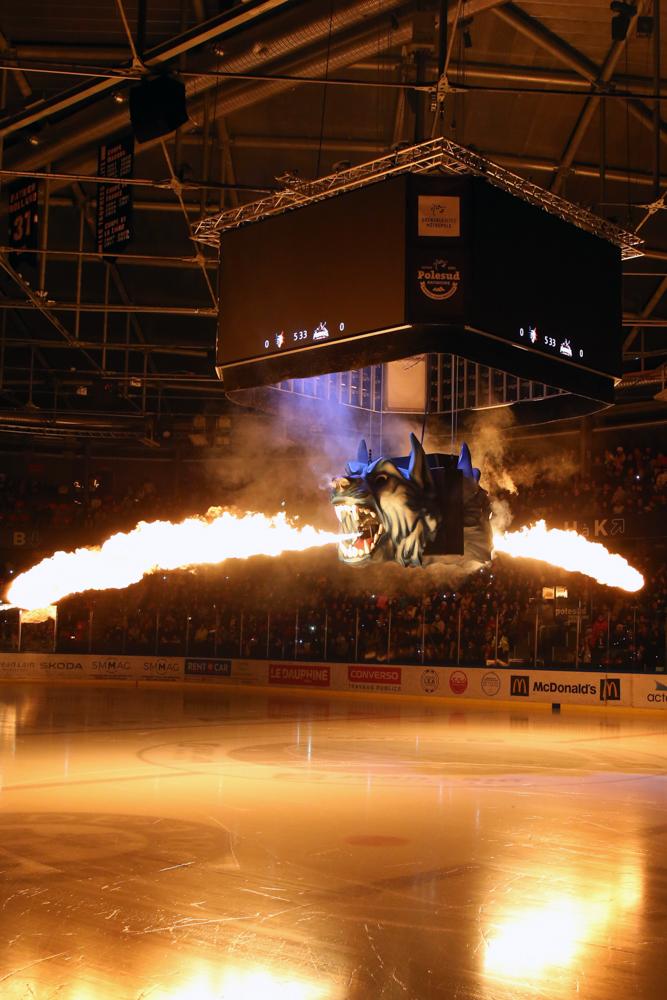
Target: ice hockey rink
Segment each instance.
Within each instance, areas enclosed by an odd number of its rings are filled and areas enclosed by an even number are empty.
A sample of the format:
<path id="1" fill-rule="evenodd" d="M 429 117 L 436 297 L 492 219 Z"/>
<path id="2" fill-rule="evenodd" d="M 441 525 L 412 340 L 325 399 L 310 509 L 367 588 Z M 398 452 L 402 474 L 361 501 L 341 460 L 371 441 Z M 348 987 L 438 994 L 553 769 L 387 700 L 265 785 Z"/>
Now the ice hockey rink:
<path id="1" fill-rule="evenodd" d="M 298 1000 L 382 998 L 506 1000 L 513 998 L 660 998 L 665 996 L 667 909 L 667 723 L 654 713 L 479 709 L 441 703 L 187 689 L 29 685 L 0 687 L 1 759 L 0 867 L 2 871 L 0 989 L 1 1000 Z"/>

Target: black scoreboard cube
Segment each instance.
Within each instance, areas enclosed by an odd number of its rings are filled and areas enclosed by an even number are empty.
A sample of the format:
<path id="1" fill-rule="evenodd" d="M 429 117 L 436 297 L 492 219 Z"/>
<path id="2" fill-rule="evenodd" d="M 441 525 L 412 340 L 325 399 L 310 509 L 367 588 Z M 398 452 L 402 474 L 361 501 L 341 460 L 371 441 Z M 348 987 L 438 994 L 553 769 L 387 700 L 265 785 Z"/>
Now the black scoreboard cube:
<path id="1" fill-rule="evenodd" d="M 402 175 L 222 233 L 217 372 L 230 389 L 355 368 L 425 352 L 447 352 L 594 399 L 609 401 L 621 372 L 621 252 L 616 246 L 474 176 Z"/>

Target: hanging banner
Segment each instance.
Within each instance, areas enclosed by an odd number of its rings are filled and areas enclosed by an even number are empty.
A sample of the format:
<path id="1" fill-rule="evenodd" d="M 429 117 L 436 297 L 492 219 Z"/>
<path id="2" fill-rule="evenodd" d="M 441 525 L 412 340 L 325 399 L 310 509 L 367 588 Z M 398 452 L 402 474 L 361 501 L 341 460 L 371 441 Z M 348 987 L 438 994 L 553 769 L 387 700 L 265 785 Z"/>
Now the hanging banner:
<path id="1" fill-rule="evenodd" d="M 39 221 L 38 180 L 20 179 L 8 185 L 8 203 L 9 243 L 11 250 L 9 257 L 11 265 L 16 267 L 21 263 L 37 264 L 37 257 L 35 252 L 39 246 Z"/>
<path id="2" fill-rule="evenodd" d="M 106 253 L 121 249 L 133 238 L 132 215 L 132 191 L 130 185 L 119 184 L 98 184 L 97 197 L 97 219 L 96 234 L 97 252 Z M 134 146 L 134 139 L 131 134 L 111 143 L 100 145 L 98 152 L 98 176 L 112 178 L 124 178 L 133 176 Z"/>

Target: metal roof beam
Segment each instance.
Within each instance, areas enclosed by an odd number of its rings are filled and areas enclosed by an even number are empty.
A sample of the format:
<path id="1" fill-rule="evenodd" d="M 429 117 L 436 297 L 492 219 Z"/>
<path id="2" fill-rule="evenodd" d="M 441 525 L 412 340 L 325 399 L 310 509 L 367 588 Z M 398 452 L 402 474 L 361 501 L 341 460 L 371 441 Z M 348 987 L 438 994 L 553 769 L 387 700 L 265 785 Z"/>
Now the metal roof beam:
<path id="1" fill-rule="evenodd" d="M 191 257 L 165 256 L 143 254 L 121 253 L 116 258 L 116 263 L 127 264 L 134 266 L 151 266 L 177 269 L 188 268 L 197 268 L 201 265 L 197 260 Z M 48 249 L 33 250 L 29 252 L 39 255 L 44 255 L 55 260 L 66 261 L 71 261 L 82 258 L 88 261 L 104 264 L 108 263 L 105 255 L 92 251 L 77 251 L 52 248 Z M 204 258 L 205 265 L 210 268 L 218 268 L 218 261 L 215 257 Z M 0 246 L 0 253 L 15 253 L 15 248 L 8 246 Z"/>
<path id="2" fill-rule="evenodd" d="M 22 300 L 0 299 L 0 310 L 32 310 L 36 308 L 43 312 L 52 313 L 65 312 L 139 314 L 158 314 L 204 318 L 215 318 L 218 314 L 217 309 L 212 307 L 189 307 L 156 305 L 139 305 L 129 301 L 125 303 L 93 303 L 61 302 L 48 299 L 42 304 L 39 297 L 35 296 L 29 300 Z M 75 348 L 81 348 L 81 342 L 70 335 L 68 346 Z M 5 265 L 0 257 L 0 265 Z"/>
<path id="3" fill-rule="evenodd" d="M 565 148 L 556 174 L 551 183 L 551 190 L 556 193 L 560 192 L 566 175 L 571 165 L 600 104 L 601 98 L 600 94 L 591 94 L 586 100 Z M 636 26 L 637 17 L 641 15 L 646 5 L 645 0 L 639 0 L 635 13 L 631 17 L 626 39 L 613 41 L 600 72 L 597 83 L 608 83 L 611 79 L 619 60 L 625 49 L 628 37 Z"/>
<path id="4" fill-rule="evenodd" d="M 592 83 L 596 83 L 599 75 L 598 67 L 589 59 L 545 26 L 542 22 L 527 14 L 511 2 L 494 9 L 495 16 L 511 26 L 517 31 L 552 55 L 560 62 L 569 66 L 582 77 Z"/>
<path id="5" fill-rule="evenodd" d="M 35 309 L 43 315 L 71 347 L 77 347 L 77 341 L 70 332 L 53 313 L 49 307 L 33 290 L 24 280 L 20 274 L 13 268 L 4 254 L 0 254 L 0 268 L 7 273 L 26 296 L 26 300 L 19 300 L 13 308 L 22 309 Z M 83 355 L 97 372 L 102 372 L 100 365 L 89 355 L 85 351 L 81 351 Z M 5 307 L 6 300 L 0 300 L 0 307 Z"/>
<path id="6" fill-rule="evenodd" d="M 639 320 L 646 320 L 650 318 L 655 308 L 660 302 L 667 292 L 667 274 L 661 280 L 640 313 L 639 317 L 633 318 Z M 637 325 L 633 326 L 631 331 L 624 341 L 623 347 L 624 351 L 628 350 L 643 324 L 637 321 Z M 664 325 L 667 325 L 667 321 L 664 321 Z"/>
<path id="7" fill-rule="evenodd" d="M 146 71 L 156 68 L 187 52 L 222 36 L 246 27 L 270 14 L 294 4 L 296 0 L 254 0 L 254 2 L 243 4 L 185 32 L 167 42 L 154 47 L 146 53 L 143 61 Z M 43 101 L 37 106 L 0 120 L 0 136 L 5 136 L 43 120 L 47 117 L 72 108 L 97 96 L 108 92 L 118 85 L 118 79 L 103 79 L 90 84 L 81 85 Z M 128 65 L 128 76 L 133 76 Z M 133 74 L 140 77 L 143 73 Z"/>
<path id="8" fill-rule="evenodd" d="M 212 348 L 205 345 L 197 346 L 185 346 L 177 344 L 131 343 L 109 341 L 105 343 L 101 341 L 79 340 L 76 345 L 78 349 L 105 351 L 111 353 L 151 353 L 190 357 L 208 357 Z M 3 343 L 8 347 L 28 349 L 33 347 L 50 350 L 68 350 L 72 349 L 70 345 L 63 341 L 43 339 L 23 339 L 4 338 Z"/>
<path id="9" fill-rule="evenodd" d="M 627 77 L 612 80 L 619 59 L 624 49 L 625 42 L 614 42 L 602 67 L 598 67 L 585 56 L 534 18 L 529 16 L 511 2 L 494 10 L 495 15 L 548 52 L 565 65 L 575 70 L 593 89 L 586 102 L 561 158 L 559 170 L 552 183 L 552 191 L 558 192 L 602 97 L 607 92 L 613 94 L 615 82 L 627 81 Z M 646 127 L 654 129 L 654 114 L 640 99 L 627 99 L 629 112 Z M 646 4 L 645 0 L 641 0 L 628 31 L 628 36 Z M 661 121 L 660 126 L 661 141 L 667 141 L 667 126 Z"/>
<path id="10" fill-rule="evenodd" d="M 21 95 L 26 99 L 32 97 L 32 88 L 25 74 L 20 69 L 16 69 L 13 75 Z M 9 41 L 4 34 L 0 30 L 0 55 L 6 57 L 11 51 L 11 47 Z"/>

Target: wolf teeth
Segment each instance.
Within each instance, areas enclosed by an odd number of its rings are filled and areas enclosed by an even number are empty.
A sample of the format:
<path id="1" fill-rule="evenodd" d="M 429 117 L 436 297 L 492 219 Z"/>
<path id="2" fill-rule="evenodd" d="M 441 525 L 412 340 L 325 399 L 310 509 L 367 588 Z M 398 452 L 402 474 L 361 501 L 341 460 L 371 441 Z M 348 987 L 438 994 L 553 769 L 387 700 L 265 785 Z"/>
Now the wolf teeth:
<path id="1" fill-rule="evenodd" d="M 374 550 L 384 530 L 382 523 L 377 523 L 374 527 L 372 534 L 363 539 L 363 546 L 359 547 L 356 543 L 359 540 L 360 534 L 359 531 L 351 542 L 346 539 L 339 541 L 339 551 L 344 558 L 350 561 L 358 561 L 366 556 L 369 556 Z"/>
<path id="2" fill-rule="evenodd" d="M 340 523 L 344 523 L 346 520 L 351 522 L 356 527 L 359 521 L 359 515 L 358 506 L 355 504 L 336 504 L 335 507 L 336 515 Z"/>

